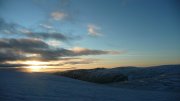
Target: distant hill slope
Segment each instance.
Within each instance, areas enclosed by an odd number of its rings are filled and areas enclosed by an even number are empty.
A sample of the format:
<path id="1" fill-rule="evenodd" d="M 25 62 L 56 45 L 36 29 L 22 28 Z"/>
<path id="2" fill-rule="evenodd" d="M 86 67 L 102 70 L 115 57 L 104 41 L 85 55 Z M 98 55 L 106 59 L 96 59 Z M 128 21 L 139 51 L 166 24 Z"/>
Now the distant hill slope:
<path id="1" fill-rule="evenodd" d="M 82 80 L 91 82 L 100 83 L 106 84 L 110 86 L 127 88 L 153 90 L 171 91 L 175 91 L 180 92 L 180 65 L 162 65 L 162 66 L 142 67 L 119 67 L 107 69 L 103 68 L 91 69 L 82 70 L 84 69 L 78 70 L 72 70 L 63 72 L 55 73 L 55 74 L 72 78 Z"/>
<path id="2" fill-rule="evenodd" d="M 127 76 L 120 73 L 112 73 L 112 72 L 107 70 L 103 68 L 99 68 L 95 69 L 91 69 L 85 70 L 86 69 L 72 70 L 62 72 L 56 73 L 55 74 L 63 76 L 68 77 L 75 79 L 87 81 L 97 83 L 102 83 L 102 84 L 106 83 L 110 83 L 115 82 L 124 81 L 128 80 L 128 77 Z"/>

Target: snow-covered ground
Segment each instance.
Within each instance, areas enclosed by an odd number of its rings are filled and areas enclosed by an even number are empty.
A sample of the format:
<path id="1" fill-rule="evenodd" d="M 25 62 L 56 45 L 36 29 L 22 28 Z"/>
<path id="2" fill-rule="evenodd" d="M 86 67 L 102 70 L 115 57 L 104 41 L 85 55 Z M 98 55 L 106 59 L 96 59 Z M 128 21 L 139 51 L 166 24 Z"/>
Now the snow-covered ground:
<path id="1" fill-rule="evenodd" d="M 28 73 L 18 72 L 12 71 L 0 70 L 0 101 L 180 101 L 180 94 L 175 92 L 164 92 L 150 91 L 134 90 L 118 88 L 105 86 L 98 84 L 90 83 L 82 81 L 63 77 L 50 74 L 40 73 Z"/>

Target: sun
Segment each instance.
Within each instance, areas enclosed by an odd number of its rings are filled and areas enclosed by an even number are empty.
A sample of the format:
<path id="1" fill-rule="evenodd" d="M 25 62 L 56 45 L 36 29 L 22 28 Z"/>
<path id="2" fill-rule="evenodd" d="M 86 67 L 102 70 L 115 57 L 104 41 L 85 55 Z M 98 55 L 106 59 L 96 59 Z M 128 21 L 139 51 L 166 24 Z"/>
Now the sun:
<path id="1" fill-rule="evenodd" d="M 44 62 L 36 61 L 26 61 L 25 64 L 30 65 L 25 68 L 27 68 L 29 72 L 41 72 L 43 68 L 45 68 L 44 64 L 45 66 L 45 63 Z"/>
<path id="2" fill-rule="evenodd" d="M 38 72 L 42 71 L 42 67 L 40 66 L 28 66 L 27 69 L 28 67 L 28 71 L 33 72 Z"/>

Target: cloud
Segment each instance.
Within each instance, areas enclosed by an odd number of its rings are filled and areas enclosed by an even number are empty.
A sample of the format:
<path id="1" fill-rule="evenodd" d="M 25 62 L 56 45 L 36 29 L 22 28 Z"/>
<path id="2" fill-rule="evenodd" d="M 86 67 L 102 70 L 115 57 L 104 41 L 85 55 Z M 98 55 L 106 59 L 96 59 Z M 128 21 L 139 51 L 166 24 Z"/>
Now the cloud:
<path id="1" fill-rule="evenodd" d="M 29 30 L 23 26 L 20 25 L 16 23 L 12 23 L 11 21 L 11 23 L 7 22 L 2 18 L 0 18 L 0 34 L 3 34 L 7 36 L 6 34 L 12 34 L 8 36 L 10 36 L 20 34 L 24 33 L 22 34 L 29 34 L 30 32 L 30 30 Z"/>
<path id="2" fill-rule="evenodd" d="M 98 59 L 88 58 L 84 58 L 82 59 L 81 59 L 77 61 L 78 60 L 73 61 L 69 61 L 64 64 L 67 64 L 75 65 L 82 64 L 91 64 L 96 62 L 100 60 Z"/>
<path id="3" fill-rule="evenodd" d="M 71 50 L 75 55 L 81 55 L 79 56 L 84 55 L 97 55 L 106 54 L 110 54 L 119 53 L 115 51 L 111 51 L 97 50 L 88 49 L 86 48 L 76 47 Z"/>
<path id="4" fill-rule="evenodd" d="M 29 66 L 26 64 L 17 64 L 19 63 L 15 64 L 4 63 L 0 63 L 0 68 L 3 67 L 20 67 Z"/>
<path id="5" fill-rule="evenodd" d="M 97 55 L 108 54 L 112 54 L 113 51 L 98 50 L 86 49 L 82 51 L 77 52 L 73 50 L 63 49 L 65 48 L 58 48 L 60 49 L 50 50 L 43 50 L 41 51 L 41 55 L 42 57 L 48 59 L 46 58 L 51 59 L 55 59 L 59 57 L 69 57 L 70 55 L 70 57 L 74 56 L 78 56 L 93 55 Z"/>
<path id="6" fill-rule="evenodd" d="M 101 36 L 103 34 L 101 33 L 100 32 L 100 27 L 97 26 L 92 24 L 89 24 L 88 27 L 88 35 L 93 36 Z"/>
<path id="7" fill-rule="evenodd" d="M 59 66 L 72 65 L 86 64 L 91 64 L 96 62 L 100 60 L 101 59 L 87 58 L 71 58 L 65 59 L 67 58 L 62 58 L 62 61 L 60 61 L 53 63 L 44 64 L 43 66 Z"/>
<path id="8" fill-rule="evenodd" d="M 27 56 L 25 55 L 34 54 L 33 51 L 41 50 L 49 48 L 49 47 L 46 43 L 41 40 L 33 39 L 7 39 L 3 38 L 3 40 L 1 37 L 0 42 L 0 61 L 10 61 L 23 60 L 27 60 L 29 59 L 30 60 L 38 58 L 32 55 L 33 56 Z"/>
<path id="9" fill-rule="evenodd" d="M 48 45 L 55 47 L 59 47 L 61 44 L 61 42 L 56 40 L 49 40 L 47 41 Z"/>
<path id="10" fill-rule="evenodd" d="M 48 45 L 48 44 L 41 40 L 33 39 L 0 39 L 0 50 L 1 48 L 0 55 L 0 61 L 6 61 L 23 60 L 37 60 L 46 61 L 59 60 L 60 58 L 67 57 L 83 56 L 90 55 L 97 55 L 108 54 L 112 54 L 117 53 L 117 54 L 119 53 L 115 51 L 97 50 L 90 49 L 84 48 L 75 48 L 71 49 L 59 48 L 55 48 L 55 49 Z"/>
<path id="11" fill-rule="evenodd" d="M 0 62 L 10 61 L 14 61 L 22 59 L 26 58 L 22 55 L 23 54 L 17 53 L 9 49 L 2 49 L 1 47 L 0 54 Z"/>
<path id="12" fill-rule="evenodd" d="M 39 38 L 44 40 L 48 39 L 52 39 L 67 42 L 73 41 L 75 39 L 80 39 L 80 36 L 68 35 L 62 34 L 64 33 L 56 32 L 49 32 L 45 31 L 43 32 L 39 31 L 41 32 L 36 32 L 18 24 L 10 23 L 5 22 L 1 17 L 0 20 L 0 34 L 3 34 L 7 36 L 6 34 L 12 34 L 7 37 L 13 37 L 14 34 L 16 38 L 17 36 L 17 35 L 22 37 L 23 35 L 23 37 L 32 38 Z M 49 25 L 45 24 L 41 24 L 41 26 L 47 29 L 51 29 L 52 27 L 52 29 L 54 28 Z"/>
<path id="13" fill-rule="evenodd" d="M 52 11 L 51 16 L 53 20 L 58 20 L 56 21 L 60 20 L 64 20 L 67 16 L 67 14 L 63 12 L 57 11 L 54 12 L 53 13 Z"/>
<path id="14" fill-rule="evenodd" d="M 69 37 L 57 32 L 53 33 L 39 32 L 32 32 L 32 34 L 29 34 L 29 37 L 37 38 L 46 39 L 54 39 L 64 41 L 70 40 L 72 38 L 70 37 Z"/>
<path id="15" fill-rule="evenodd" d="M 31 31 L 27 29 L 23 28 L 18 30 L 20 31 L 18 32 L 26 34 L 31 34 Z"/>
<path id="16" fill-rule="evenodd" d="M 24 50 L 32 49 L 37 48 L 35 49 L 40 48 L 48 48 L 49 47 L 46 43 L 41 40 L 29 38 L 19 39 L 15 39 L 11 38 L 13 39 L 1 38 L 0 41 L 0 46 L 1 50 L 3 48 L 10 48 Z"/>
<path id="17" fill-rule="evenodd" d="M 52 26 L 49 24 L 40 24 L 41 27 L 46 29 L 49 30 L 54 29 L 53 26 Z"/>
<path id="18" fill-rule="evenodd" d="M 1 33 L 10 34 L 14 32 L 16 32 L 16 28 L 17 24 L 13 23 L 7 23 L 4 19 L 0 18 L 0 31 Z"/>
<path id="19" fill-rule="evenodd" d="M 64 41 L 71 41 L 76 39 L 80 39 L 80 37 L 79 36 L 75 36 L 71 35 L 70 37 L 70 35 L 68 36 L 63 34 L 59 32 L 33 32 L 27 29 L 24 29 L 20 30 L 20 33 L 26 34 L 24 35 L 31 38 L 46 39 L 52 39 L 62 41 L 66 42 Z"/>
<path id="20" fill-rule="evenodd" d="M 71 41 L 79 37 L 75 36 L 72 36 L 74 35 L 68 36 L 67 36 L 59 32 L 33 32 L 27 29 L 23 29 L 21 30 L 20 31 L 20 32 L 25 34 L 25 36 L 32 38 L 48 39 L 52 39 L 62 41 Z"/>

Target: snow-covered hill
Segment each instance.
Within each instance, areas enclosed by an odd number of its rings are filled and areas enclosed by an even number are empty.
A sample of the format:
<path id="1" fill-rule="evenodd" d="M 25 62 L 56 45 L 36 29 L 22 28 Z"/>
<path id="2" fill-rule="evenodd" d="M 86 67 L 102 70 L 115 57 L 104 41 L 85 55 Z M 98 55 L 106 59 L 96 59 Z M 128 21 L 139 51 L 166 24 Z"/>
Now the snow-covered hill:
<path id="1" fill-rule="evenodd" d="M 124 81 L 128 80 L 128 76 L 126 76 L 120 73 L 115 73 L 109 70 L 107 70 L 103 68 L 99 68 L 95 69 L 86 69 L 86 70 L 84 69 L 72 70 L 60 72 L 54 73 L 54 74 L 63 76 L 75 79 L 86 81 L 91 82 L 104 84 L 107 83 L 122 81 Z"/>
<path id="2" fill-rule="evenodd" d="M 180 92 L 180 65 L 164 65 L 162 66 L 158 66 L 143 68 L 139 68 L 136 70 L 130 70 L 130 71 L 123 74 L 126 74 L 128 76 L 129 80 L 125 82 L 118 82 L 110 84 L 109 85 L 111 86 L 127 88 L 133 89 L 150 90 L 166 91 L 179 92 Z M 121 71 L 120 69 L 119 67 L 119 71 Z"/>
<path id="3" fill-rule="evenodd" d="M 54 75 L 50 74 L 38 73 L 27 73 L 11 71 L 4 70 L 0 70 L 0 101 L 178 101 L 180 100 L 179 93 L 166 92 L 148 91 L 131 90 L 119 88 L 105 86 L 98 84 L 91 83 L 73 79 L 68 78 Z"/>
<path id="4" fill-rule="evenodd" d="M 73 70 L 57 73 L 56 74 L 72 78 L 86 81 L 98 83 L 109 83 L 106 85 L 117 87 L 134 89 L 149 90 L 169 91 L 176 92 L 180 92 L 180 65 L 161 65 L 163 66 L 144 67 L 119 67 L 107 69 L 103 68 L 95 69 L 77 70 Z"/>

